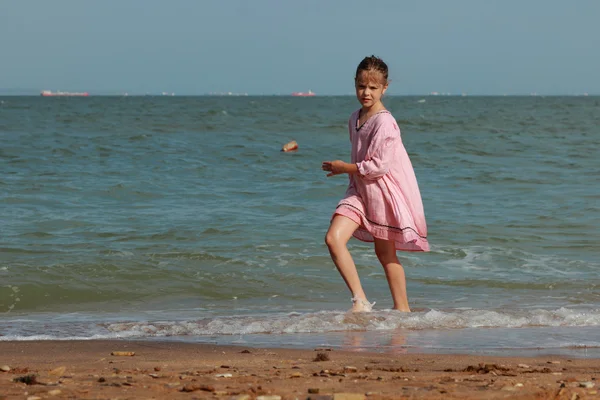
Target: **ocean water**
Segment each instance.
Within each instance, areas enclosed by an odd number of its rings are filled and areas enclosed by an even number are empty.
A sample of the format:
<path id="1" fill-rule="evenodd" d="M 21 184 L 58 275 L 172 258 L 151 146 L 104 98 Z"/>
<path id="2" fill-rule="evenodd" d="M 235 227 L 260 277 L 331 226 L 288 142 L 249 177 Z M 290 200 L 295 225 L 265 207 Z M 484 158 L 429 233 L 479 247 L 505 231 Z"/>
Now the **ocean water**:
<path id="1" fill-rule="evenodd" d="M 0 96 L 0 340 L 126 338 L 290 347 L 332 346 L 346 349 L 400 352 L 564 353 L 579 356 L 600 355 L 600 97 L 388 97 L 384 103 L 397 119 L 420 185 L 428 224 L 431 253 L 398 253 L 407 275 L 411 314 L 395 313 L 384 275 L 370 244 L 351 240 L 350 247 L 369 299 L 377 302 L 373 314 L 347 315 L 351 297 L 329 258 L 323 239 L 332 213 L 348 182 L 345 176 L 326 178 L 320 167 L 322 160 L 349 159 L 348 117 L 359 105 L 354 97 L 121 97 L 47 98 Z M 300 144 L 297 153 L 280 153 L 281 146 L 293 138 Z"/>

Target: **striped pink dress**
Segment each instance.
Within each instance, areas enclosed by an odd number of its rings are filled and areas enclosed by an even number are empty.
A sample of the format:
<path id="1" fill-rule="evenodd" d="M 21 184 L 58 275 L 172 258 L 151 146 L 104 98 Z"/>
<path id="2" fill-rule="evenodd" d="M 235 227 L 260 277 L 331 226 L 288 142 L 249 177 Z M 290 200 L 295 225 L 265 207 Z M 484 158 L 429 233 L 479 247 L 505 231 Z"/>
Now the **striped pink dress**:
<path id="1" fill-rule="evenodd" d="M 411 162 L 402 142 L 399 128 L 393 116 L 387 111 L 382 111 L 369 118 L 362 126 L 358 127 L 359 109 L 351 115 L 349 122 L 349 130 L 352 147 L 351 162 L 357 165 L 359 174 L 349 174 L 349 184 L 344 198 L 339 202 L 334 214 L 346 216 L 360 225 L 353 236 L 362 241 L 373 242 L 375 238 L 395 241 L 396 250 L 409 251 L 429 251 L 426 223 L 422 201 L 418 185 Z"/>

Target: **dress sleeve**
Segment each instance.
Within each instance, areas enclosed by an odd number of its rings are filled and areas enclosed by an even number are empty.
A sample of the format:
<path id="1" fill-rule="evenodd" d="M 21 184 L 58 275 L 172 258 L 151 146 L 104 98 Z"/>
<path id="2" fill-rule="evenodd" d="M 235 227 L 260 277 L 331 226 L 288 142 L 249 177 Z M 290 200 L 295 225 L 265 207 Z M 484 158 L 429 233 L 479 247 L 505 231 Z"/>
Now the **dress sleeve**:
<path id="1" fill-rule="evenodd" d="M 393 157 L 394 151 L 393 151 L 396 140 L 400 140 L 399 133 L 386 124 L 383 124 L 376 128 L 370 141 L 365 160 L 356 163 L 359 175 L 363 178 L 369 180 L 377 180 L 386 174 L 389 170 L 391 161 Z"/>
<path id="2" fill-rule="evenodd" d="M 352 141 L 352 122 L 353 116 L 351 115 L 349 120 L 348 123 L 348 129 L 349 139 L 351 143 Z"/>

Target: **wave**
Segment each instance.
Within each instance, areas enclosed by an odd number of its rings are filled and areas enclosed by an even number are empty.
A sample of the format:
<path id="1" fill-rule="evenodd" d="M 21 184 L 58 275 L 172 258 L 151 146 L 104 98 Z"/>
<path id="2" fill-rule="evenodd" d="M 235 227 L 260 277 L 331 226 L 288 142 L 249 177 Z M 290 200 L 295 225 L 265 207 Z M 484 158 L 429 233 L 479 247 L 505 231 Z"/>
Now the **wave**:
<path id="1" fill-rule="evenodd" d="M 348 331 L 370 331 L 402 329 L 416 330 L 433 329 L 498 328 L 600 326 L 600 309 L 586 311 L 561 308 L 554 310 L 529 310 L 507 311 L 477 310 L 455 310 L 451 311 L 431 310 L 407 314 L 389 310 L 369 313 L 353 314 L 327 311 L 303 314 L 294 312 L 272 316 L 236 316 L 211 318 L 193 321 L 139 322 L 127 322 L 113 323 L 104 325 L 109 332 L 143 336 L 232 335 L 262 334 L 317 333 Z"/>
<path id="2" fill-rule="evenodd" d="M 487 332 L 491 335 L 497 335 L 507 329 L 518 329 L 514 332 L 525 332 L 534 328 L 540 331 L 576 328 L 580 330 L 594 329 L 600 325 L 600 309 L 577 309 L 559 308 L 555 309 L 515 310 L 487 310 L 479 309 L 425 310 L 408 314 L 390 310 L 385 310 L 369 313 L 353 314 L 340 311 L 327 311 L 300 313 L 296 312 L 269 314 L 214 316 L 198 319 L 176 320 L 142 320 L 116 321 L 104 316 L 104 322 L 97 322 L 75 315 L 75 321 L 70 321 L 62 315 L 52 322 L 47 319 L 40 321 L 21 317 L 0 322 L 0 328 L 5 334 L 0 340 L 31 340 L 58 339 L 63 340 L 115 338 L 194 338 L 240 337 L 247 335 L 261 335 L 292 336 L 300 334 L 374 333 L 381 334 L 400 332 L 415 336 L 432 335 L 440 331 L 447 335 L 454 335 L 449 332 Z M 189 309 L 182 314 L 191 314 Z"/>

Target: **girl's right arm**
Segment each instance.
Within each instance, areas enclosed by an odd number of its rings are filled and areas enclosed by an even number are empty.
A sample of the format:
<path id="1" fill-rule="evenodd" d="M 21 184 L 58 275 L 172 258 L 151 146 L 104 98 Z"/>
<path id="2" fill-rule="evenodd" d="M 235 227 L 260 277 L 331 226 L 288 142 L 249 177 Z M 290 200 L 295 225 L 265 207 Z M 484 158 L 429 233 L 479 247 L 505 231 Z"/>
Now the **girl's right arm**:
<path id="1" fill-rule="evenodd" d="M 354 174 L 358 173 L 358 169 L 357 164 L 349 163 L 339 160 L 333 161 L 324 161 L 322 164 L 322 170 L 329 171 L 328 177 L 345 173 L 350 174 Z"/>
<path id="2" fill-rule="evenodd" d="M 374 134 L 368 149 L 366 159 L 356 163 L 357 173 L 363 178 L 369 180 L 376 180 L 385 175 L 389 170 L 392 160 L 395 141 L 400 139 L 399 133 L 385 125 L 381 125 Z"/>

